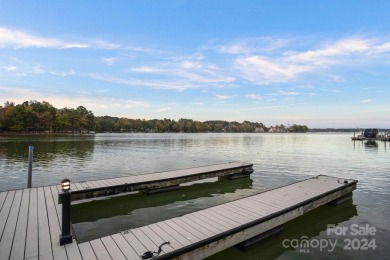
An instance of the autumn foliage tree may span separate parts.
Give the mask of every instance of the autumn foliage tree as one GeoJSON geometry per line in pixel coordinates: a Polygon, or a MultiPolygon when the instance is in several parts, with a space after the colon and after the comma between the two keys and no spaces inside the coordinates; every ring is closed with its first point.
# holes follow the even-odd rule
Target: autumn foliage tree
{"type": "Polygon", "coordinates": [[[93,113],[82,106],[80,106],[76,109],[67,109],[69,108],[57,109],[49,103],[45,101],[41,102],[35,101],[26,101],[21,104],[16,105],[12,102],[7,101],[4,106],[0,106],[0,131],[13,132],[84,132],[94,130],[94,117],[93,113]]]}

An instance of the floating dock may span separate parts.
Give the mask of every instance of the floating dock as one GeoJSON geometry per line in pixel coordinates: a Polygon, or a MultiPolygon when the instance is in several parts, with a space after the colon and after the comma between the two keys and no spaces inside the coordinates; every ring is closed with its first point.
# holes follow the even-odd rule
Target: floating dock
{"type": "Polygon", "coordinates": [[[253,170],[253,164],[234,162],[229,162],[227,163],[219,164],[193,168],[162,172],[107,179],[75,183],[71,184],[72,195],[71,196],[72,201],[87,199],[117,194],[125,192],[142,191],[148,193],[152,193],[179,188],[179,185],[183,183],[196,181],[209,178],[218,177],[225,177],[231,179],[246,177],[249,177],[253,170]]]}
{"type": "Polygon", "coordinates": [[[188,214],[90,241],[78,244],[76,240],[61,247],[58,240],[61,233],[61,221],[62,207],[58,203],[60,191],[60,185],[0,192],[0,259],[126,259],[130,260],[139,259],[146,251],[155,251],[165,242],[170,242],[161,247],[162,251],[155,259],[201,259],[263,234],[268,231],[278,227],[284,223],[320,206],[330,202],[336,202],[350,197],[352,192],[356,187],[357,181],[320,175],[316,177],[308,179],[241,199],[226,203],[188,214]]]}

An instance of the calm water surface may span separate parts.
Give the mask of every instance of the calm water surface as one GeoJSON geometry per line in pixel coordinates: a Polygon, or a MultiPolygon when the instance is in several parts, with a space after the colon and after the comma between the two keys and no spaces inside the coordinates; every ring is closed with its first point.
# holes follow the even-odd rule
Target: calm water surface
{"type": "Polygon", "coordinates": [[[323,206],[284,225],[284,232],[258,245],[244,251],[232,247],[208,259],[311,259],[315,258],[360,259],[390,259],[390,210],[388,206],[390,199],[389,177],[390,143],[378,142],[372,143],[350,141],[351,134],[211,134],[100,134],[85,136],[44,137],[40,136],[22,136],[0,137],[0,190],[6,190],[25,187],[27,178],[27,158],[29,145],[34,145],[33,186],[39,186],[58,183],[64,178],[70,178],[73,182],[140,174],[207,165],[232,161],[254,163],[254,172],[250,178],[232,181],[221,179],[211,179],[203,182],[185,186],[179,190],[149,196],[139,193],[95,200],[72,205],[72,220],[79,241],[85,241],[168,218],[177,216],[253,194],[320,174],[356,179],[359,181],[352,200],[338,207],[323,206]],[[336,246],[331,252],[329,247],[321,249],[314,244],[306,251],[283,246],[286,242],[300,239],[305,236],[311,241],[331,240],[336,246]],[[361,227],[368,225],[376,228],[376,235],[351,235],[351,224],[361,227]],[[327,234],[327,224],[335,224],[349,229],[345,235],[327,234]],[[356,243],[362,243],[363,239],[375,240],[376,249],[361,250],[356,243]],[[354,248],[346,251],[346,239],[355,240],[354,248]]]}

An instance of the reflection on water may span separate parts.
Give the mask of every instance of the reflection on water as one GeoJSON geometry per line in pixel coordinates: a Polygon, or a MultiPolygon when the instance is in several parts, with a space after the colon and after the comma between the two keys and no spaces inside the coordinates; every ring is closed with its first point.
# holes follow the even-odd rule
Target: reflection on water
{"type": "MultiPolygon", "coordinates": [[[[178,190],[157,194],[147,195],[143,193],[139,193],[122,196],[117,196],[105,199],[96,200],[72,205],[72,218],[73,227],[79,243],[119,232],[128,229],[150,224],[159,221],[189,213],[225,202],[235,197],[234,193],[238,190],[250,189],[253,181],[249,178],[238,179],[233,181],[222,178],[213,178],[217,181],[209,182],[199,183],[188,186],[183,186],[178,190]],[[206,201],[207,197],[211,198],[206,201]]],[[[242,191],[239,194],[246,192],[242,191]]]]}
{"type": "Polygon", "coordinates": [[[66,176],[63,176],[64,170],[72,170],[84,168],[92,158],[94,153],[94,136],[89,135],[87,136],[20,136],[0,137],[0,190],[5,190],[15,188],[22,188],[26,186],[27,178],[28,148],[30,145],[34,146],[33,179],[33,186],[40,186],[52,183],[58,183],[66,176]]]}
{"type": "MultiPolygon", "coordinates": [[[[297,219],[299,228],[290,232],[300,234],[323,237],[325,223],[337,222],[341,225],[349,225],[353,223],[368,224],[377,228],[378,232],[376,236],[377,246],[376,251],[346,251],[339,247],[335,253],[328,255],[314,251],[309,254],[305,254],[281,248],[280,240],[270,240],[267,245],[244,252],[235,253],[235,249],[231,249],[225,255],[227,259],[237,259],[237,255],[243,259],[253,259],[260,255],[262,259],[287,258],[333,258],[390,259],[390,227],[389,223],[390,215],[390,184],[388,143],[379,141],[374,144],[368,144],[361,141],[351,142],[351,134],[330,133],[320,134],[249,134],[207,133],[203,134],[98,134],[90,136],[46,136],[0,137],[0,190],[22,188],[26,186],[28,145],[34,145],[33,186],[56,184],[66,177],[74,181],[81,181],[132,175],[201,166],[234,161],[254,163],[254,170],[250,183],[228,182],[223,180],[213,183],[199,184],[176,191],[148,196],[141,194],[134,194],[125,199],[108,199],[87,204],[90,210],[96,210],[94,214],[83,213],[71,216],[80,219],[76,225],[87,237],[97,229],[106,234],[111,234],[115,230],[123,230],[135,225],[146,223],[145,216],[174,216],[274,188],[321,174],[359,180],[353,199],[357,213],[353,213],[350,208],[328,208],[297,219]],[[109,203],[116,200],[125,210],[118,209],[116,214],[106,215],[104,211],[117,211],[109,203]],[[344,215],[344,220],[333,220],[332,216],[344,215]],[[322,227],[317,227],[317,222],[323,223],[322,227]],[[128,202],[128,206],[122,206],[128,202]]],[[[284,233],[296,225],[287,224],[284,233]]],[[[80,212],[84,209],[80,205],[80,212]]]]}
{"type": "Polygon", "coordinates": [[[365,144],[364,142],[366,148],[378,148],[378,144],[377,141],[373,140],[367,140],[366,142],[365,140],[365,144]]]}

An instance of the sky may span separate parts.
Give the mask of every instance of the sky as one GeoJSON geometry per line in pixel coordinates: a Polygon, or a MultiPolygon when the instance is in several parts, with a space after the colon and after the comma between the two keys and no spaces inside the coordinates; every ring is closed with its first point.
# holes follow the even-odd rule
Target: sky
{"type": "Polygon", "coordinates": [[[57,108],[84,106],[98,116],[109,116],[148,119],[174,119],[187,118],[201,121],[214,120],[263,122],[266,126],[281,124],[304,124],[311,128],[323,127],[338,128],[363,128],[367,127],[390,128],[390,1],[366,1],[354,0],[332,1],[204,0],[85,1],[39,1],[0,0],[0,106],[7,101],[18,103],[32,100],[47,101],[57,108]]]}

